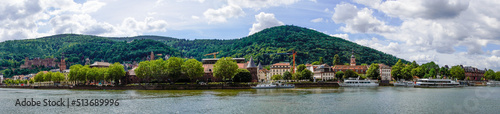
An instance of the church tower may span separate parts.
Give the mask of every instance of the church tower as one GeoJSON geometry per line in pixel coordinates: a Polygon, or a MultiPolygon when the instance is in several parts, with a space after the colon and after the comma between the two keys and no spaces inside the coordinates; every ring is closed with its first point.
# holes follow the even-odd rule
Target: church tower
{"type": "Polygon", "coordinates": [[[66,65],[64,56],[64,52],[61,57],[61,61],[59,66],[60,68],[59,67],[60,72],[64,72],[62,71],[66,70],[66,65]]]}
{"type": "Polygon", "coordinates": [[[356,66],[356,62],[355,57],[353,51],[351,57],[350,62],[350,66],[356,66]]]}

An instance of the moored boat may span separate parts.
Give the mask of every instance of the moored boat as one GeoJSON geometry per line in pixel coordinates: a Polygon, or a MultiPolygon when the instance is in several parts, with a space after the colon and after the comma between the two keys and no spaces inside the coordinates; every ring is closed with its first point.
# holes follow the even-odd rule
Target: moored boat
{"type": "Polygon", "coordinates": [[[447,88],[458,87],[462,87],[458,82],[448,79],[419,79],[414,86],[414,87],[431,88],[447,88]]]}
{"type": "Polygon", "coordinates": [[[270,83],[268,84],[259,84],[255,86],[253,86],[250,88],[257,89],[269,89],[284,88],[293,88],[295,87],[294,84],[288,84],[274,83],[270,83]]]}
{"type": "Polygon", "coordinates": [[[344,82],[340,84],[340,86],[345,87],[375,87],[380,85],[374,81],[370,80],[361,80],[355,79],[357,80],[346,79],[348,80],[344,80],[344,82]]]}
{"type": "Polygon", "coordinates": [[[487,82],[487,85],[490,86],[500,86],[500,81],[491,81],[487,82]]]}

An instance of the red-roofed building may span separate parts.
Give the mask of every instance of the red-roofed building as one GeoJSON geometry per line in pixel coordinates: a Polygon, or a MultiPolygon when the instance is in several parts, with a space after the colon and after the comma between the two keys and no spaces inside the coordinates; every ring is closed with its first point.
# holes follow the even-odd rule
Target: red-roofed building
{"type": "Polygon", "coordinates": [[[290,63],[286,62],[282,63],[276,63],[272,65],[271,64],[270,70],[270,74],[271,76],[279,74],[280,75],[282,75],[287,71],[291,73],[291,70],[290,72],[291,67],[290,63]]]}
{"type": "Polygon", "coordinates": [[[364,65],[356,65],[356,60],[354,54],[351,56],[350,65],[336,65],[333,67],[332,68],[334,72],[342,71],[344,72],[348,70],[352,70],[356,72],[361,75],[365,75],[368,69],[368,66],[364,65]]]}

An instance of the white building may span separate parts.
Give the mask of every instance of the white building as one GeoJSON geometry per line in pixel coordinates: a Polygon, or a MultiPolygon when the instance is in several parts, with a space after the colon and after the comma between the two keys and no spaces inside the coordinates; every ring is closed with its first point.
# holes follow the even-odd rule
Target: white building
{"type": "Polygon", "coordinates": [[[381,83],[389,83],[390,80],[392,80],[391,71],[391,67],[384,64],[379,64],[380,75],[381,79],[381,83]]]}
{"type": "Polygon", "coordinates": [[[332,69],[329,65],[326,64],[322,64],[324,65],[319,65],[319,66],[315,68],[313,73],[314,73],[313,77],[316,79],[320,79],[324,81],[331,80],[333,80],[335,75],[335,71],[334,73],[332,69]]]}
{"type": "Polygon", "coordinates": [[[282,75],[287,71],[291,73],[290,68],[291,68],[290,63],[276,63],[272,65],[271,64],[270,71],[271,76],[279,74],[280,75],[282,75]]]}

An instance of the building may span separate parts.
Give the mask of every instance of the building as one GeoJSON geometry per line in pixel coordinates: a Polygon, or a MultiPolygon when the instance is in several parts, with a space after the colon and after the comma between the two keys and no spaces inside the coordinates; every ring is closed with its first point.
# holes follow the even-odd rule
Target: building
{"type": "Polygon", "coordinates": [[[246,69],[249,71],[250,71],[251,75],[251,80],[252,78],[251,82],[258,82],[259,80],[257,74],[257,73],[259,69],[255,64],[253,60],[253,57],[251,56],[249,61],[248,62],[246,69]]]}
{"type": "Polygon", "coordinates": [[[348,70],[352,70],[356,72],[360,75],[366,75],[366,71],[368,70],[368,66],[364,65],[356,65],[356,60],[354,54],[355,53],[353,53],[350,60],[350,65],[336,65],[332,68],[334,72],[342,71],[344,72],[348,70]]]}
{"type": "Polygon", "coordinates": [[[391,79],[392,81],[391,68],[393,68],[389,66],[384,64],[379,64],[380,75],[381,79],[381,83],[389,83],[390,81],[391,79]]]}
{"type": "Polygon", "coordinates": [[[460,65],[463,70],[464,68],[465,74],[465,79],[469,78],[468,80],[478,81],[482,80],[483,76],[484,78],[484,74],[487,70],[486,69],[482,70],[479,69],[471,66],[465,66],[465,67],[461,65],[460,65]]]}
{"type": "Polygon", "coordinates": [[[312,76],[316,79],[320,79],[324,81],[329,80],[333,80],[335,75],[335,73],[329,65],[325,64],[321,65],[320,65],[316,68],[315,69],[313,73],[315,74],[312,76]]]}
{"type": "Polygon", "coordinates": [[[257,67],[258,67],[258,74],[257,74],[259,82],[266,82],[270,80],[269,71],[269,70],[263,68],[263,67],[260,62],[257,67]]]}
{"type": "Polygon", "coordinates": [[[2,83],[4,79],[4,78],[2,74],[0,74],[0,83],[2,83]]]}
{"type": "Polygon", "coordinates": [[[270,66],[270,74],[271,76],[276,75],[282,75],[287,71],[291,73],[291,67],[290,63],[286,62],[284,63],[276,63],[270,66]]]}
{"type": "Polygon", "coordinates": [[[142,80],[136,76],[135,69],[139,67],[135,67],[127,71],[125,77],[124,76],[121,80],[121,83],[124,85],[134,83],[140,83],[142,80]]]}
{"type": "Polygon", "coordinates": [[[107,62],[95,62],[89,66],[91,67],[89,68],[97,67],[102,68],[106,68],[110,66],[111,64],[107,62]]]}
{"type": "Polygon", "coordinates": [[[58,63],[54,61],[57,59],[53,58],[45,58],[47,59],[34,58],[33,60],[29,60],[29,58],[27,57],[25,57],[25,63],[20,66],[21,69],[30,68],[32,68],[32,66],[38,67],[42,66],[49,67],[56,67],[56,66],[58,63]]]}
{"type": "Polygon", "coordinates": [[[65,55],[61,56],[61,58],[59,66],[59,70],[60,72],[65,71],[67,66],[66,65],[65,59],[64,56],[65,55]]]}
{"type": "MultiPolygon", "coordinates": [[[[199,81],[210,82],[219,82],[223,80],[218,78],[213,77],[213,65],[220,59],[218,58],[208,58],[206,59],[202,59],[202,63],[204,68],[204,76],[198,79],[199,81]]],[[[245,68],[249,65],[247,64],[249,63],[245,62],[245,58],[233,58],[233,60],[235,60],[238,66],[238,68],[243,69],[247,69],[245,68]]]]}

